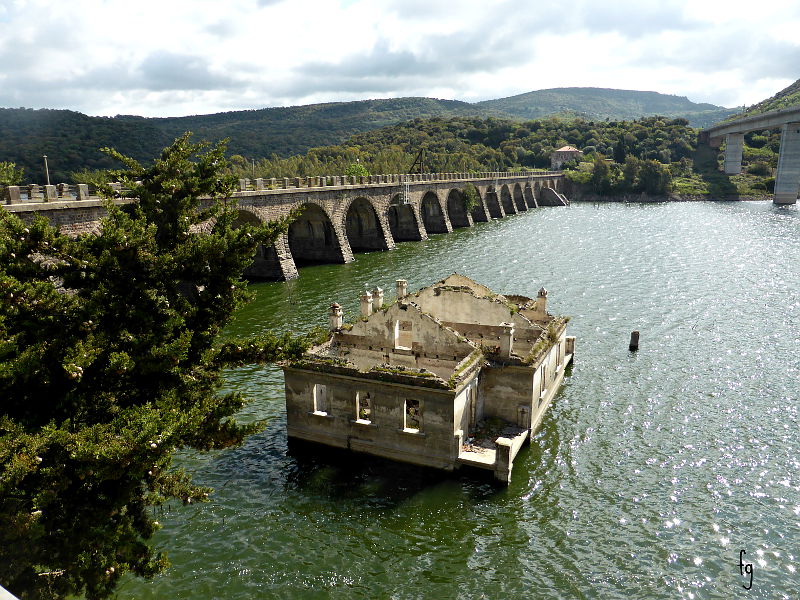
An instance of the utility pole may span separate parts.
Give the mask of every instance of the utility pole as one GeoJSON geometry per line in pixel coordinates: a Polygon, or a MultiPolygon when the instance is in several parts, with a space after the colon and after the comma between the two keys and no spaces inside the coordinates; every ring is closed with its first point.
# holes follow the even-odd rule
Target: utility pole
{"type": "Polygon", "coordinates": [[[50,180],[49,171],[47,160],[47,155],[43,155],[45,171],[46,175],[46,183],[49,187],[50,184],[50,180]]]}

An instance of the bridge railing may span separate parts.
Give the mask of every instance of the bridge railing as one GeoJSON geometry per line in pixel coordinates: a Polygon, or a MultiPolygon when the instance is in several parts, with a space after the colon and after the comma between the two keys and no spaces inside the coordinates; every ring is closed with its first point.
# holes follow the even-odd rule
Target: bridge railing
{"type": "Polygon", "coordinates": [[[338,175],[297,177],[289,178],[271,178],[239,179],[239,192],[281,189],[291,189],[331,187],[397,184],[423,182],[452,181],[486,179],[519,178],[519,177],[561,175],[561,171],[538,171],[467,172],[409,174],[389,174],[362,176],[354,176],[338,175]]]}
{"type": "MultiPolygon", "coordinates": [[[[410,183],[514,179],[523,177],[560,176],[563,172],[538,170],[526,171],[511,171],[427,173],[417,174],[387,174],[363,176],[330,175],[287,178],[271,178],[239,179],[238,192],[256,192],[270,190],[357,186],[372,185],[398,185],[410,183]]],[[[46,185],[32,184],[20,186],[6,186],[0,189],[0,203],[8,204],[81,201],[98,198],[96,189],[86,184],[62,184],[46,185]]],[[[122,190],[121,185],[112,183],[112,187],[122,190]]]]}

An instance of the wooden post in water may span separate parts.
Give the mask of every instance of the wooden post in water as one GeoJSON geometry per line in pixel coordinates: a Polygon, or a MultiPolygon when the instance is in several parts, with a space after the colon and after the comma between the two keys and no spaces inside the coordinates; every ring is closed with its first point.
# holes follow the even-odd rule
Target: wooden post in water
{"type": "Polygon", "coordinates": [[[640,332],[637,330],[631,332],[629,347],[629,351],[637,351],[639,348],[639,338],[640,332]]]}

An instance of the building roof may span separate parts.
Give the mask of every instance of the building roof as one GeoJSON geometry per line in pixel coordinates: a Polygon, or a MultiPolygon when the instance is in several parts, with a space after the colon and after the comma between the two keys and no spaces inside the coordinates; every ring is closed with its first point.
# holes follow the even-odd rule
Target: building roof
{"type": "Polygon", "coordinates": [[[495,356],[500,348],[495,346],[504,327],[513,327],[519,348],[504,359],[524,365],[538,339],[546,337],[546,327],[554,317],[537,309],[537,301],[524,296],[495,294],[488,288],[462,275],[453,274],[448,277],[401,299],[391,305],[332,332],[327,342],[310,350],[300,363],[317,362],[317,369],[371,379],[391,377],[398,382],[429,387],[452,388],[483,362],[479,357],[495,356]],[[414,335],[400,345],[398,340],[403,328],[414,335]]]}
{"type": "Polygon", "coordinates": [[[555,151],[557,152],[581,152],[582,154],[582,151],[572,146],[564,146],[555,151]]]}

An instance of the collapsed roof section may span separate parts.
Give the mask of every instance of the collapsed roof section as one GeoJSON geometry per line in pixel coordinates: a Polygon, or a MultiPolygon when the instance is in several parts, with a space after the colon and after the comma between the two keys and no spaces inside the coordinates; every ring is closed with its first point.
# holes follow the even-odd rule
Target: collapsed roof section
{"type": "Polygon", "coordinates": [[[398,281],[398,300],[387,307],[383,303],[383,291],[378,288],[362,296],[362,316],[353,324],[343,324],[339,304],[331,305],[331,335],[327,342],[310,350],[305,357],[293,365],[372,379],[380,379],[428,387],[454,388],[488,360],[500,364],[530,365],[560,337],[566,326],[566,319],[555,318],[546,311],[547,292],[542,287],[536,300],[520,295],[507,296],[498,294],[465,276],[456,273],[411,295],[405,292],[407,286],[404,280],[398,281]]]}

